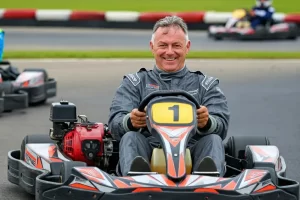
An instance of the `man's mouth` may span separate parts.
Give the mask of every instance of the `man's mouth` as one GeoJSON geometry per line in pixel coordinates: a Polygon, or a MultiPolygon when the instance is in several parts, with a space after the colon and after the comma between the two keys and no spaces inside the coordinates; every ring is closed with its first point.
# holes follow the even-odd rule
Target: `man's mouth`
{"type": "Polygon", "coordinates": [[[169,61],[173,61],[177,58],[165,58],[163,59],[169,61]]]}

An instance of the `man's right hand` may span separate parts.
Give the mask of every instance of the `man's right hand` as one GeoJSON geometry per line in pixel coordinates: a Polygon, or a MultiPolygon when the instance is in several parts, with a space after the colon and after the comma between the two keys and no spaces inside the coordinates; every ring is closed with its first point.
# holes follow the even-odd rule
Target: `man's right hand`
{"type": "Polygon", "coordinates": [[[142,128],[146,127],[146,114],[145,112],[141,112],[137,110],[139,109],[133,109],[130,114],[130,119],[133,127],[136,128],[142,128]]]}

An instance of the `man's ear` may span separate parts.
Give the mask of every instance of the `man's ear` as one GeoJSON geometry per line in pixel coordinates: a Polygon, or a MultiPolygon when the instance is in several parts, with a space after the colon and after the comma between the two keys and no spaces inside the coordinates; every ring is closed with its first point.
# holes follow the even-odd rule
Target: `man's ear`
{"type": "Polygon", "coordinates": [[[187,50],[186,54],[188,54],[190,50],[191,44],[190,40],[189,40],[186,45],[187,50]]]}
{"type": "Polygon", "coordinates": [[[154,45],[152,41],[150,41],[150,49],[153,54],[154,52],[154,45]]]}

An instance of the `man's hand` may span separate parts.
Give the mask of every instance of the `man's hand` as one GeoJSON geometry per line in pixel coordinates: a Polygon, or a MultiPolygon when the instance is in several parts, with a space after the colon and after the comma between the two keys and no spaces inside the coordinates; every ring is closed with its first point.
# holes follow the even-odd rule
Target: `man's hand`
{"type": "Polygon", "coordinates": [[[205,125],[207,124],[209,118],[209,114],[208,110],[205,106],[201,106],[200,109],[197,110],[197,120],[198,128],[202,128],[206,126],[205,125]]]}
{"type": "Polygon", "coordinates": [[[145,112],[141,112],[137,110],[139,109],[133,109],[130,114],[130,119],[133,127],[136,128],[141,128],[146,127],[146,114],[145,112]]]}

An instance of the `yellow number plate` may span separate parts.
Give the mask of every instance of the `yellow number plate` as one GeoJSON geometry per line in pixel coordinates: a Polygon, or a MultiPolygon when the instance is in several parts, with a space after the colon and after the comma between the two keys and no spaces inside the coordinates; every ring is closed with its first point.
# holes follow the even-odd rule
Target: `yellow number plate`
{"type": "Polygon", "coordinates": [[[162,103],[156,103],[152,105],[152,117],[154,121],[154,122],[158,123],[175,124],[188,124],[192,122],[193,120],[193,107],[189,104],[184,103],[168,102],[164,102],[162,103]]]}

